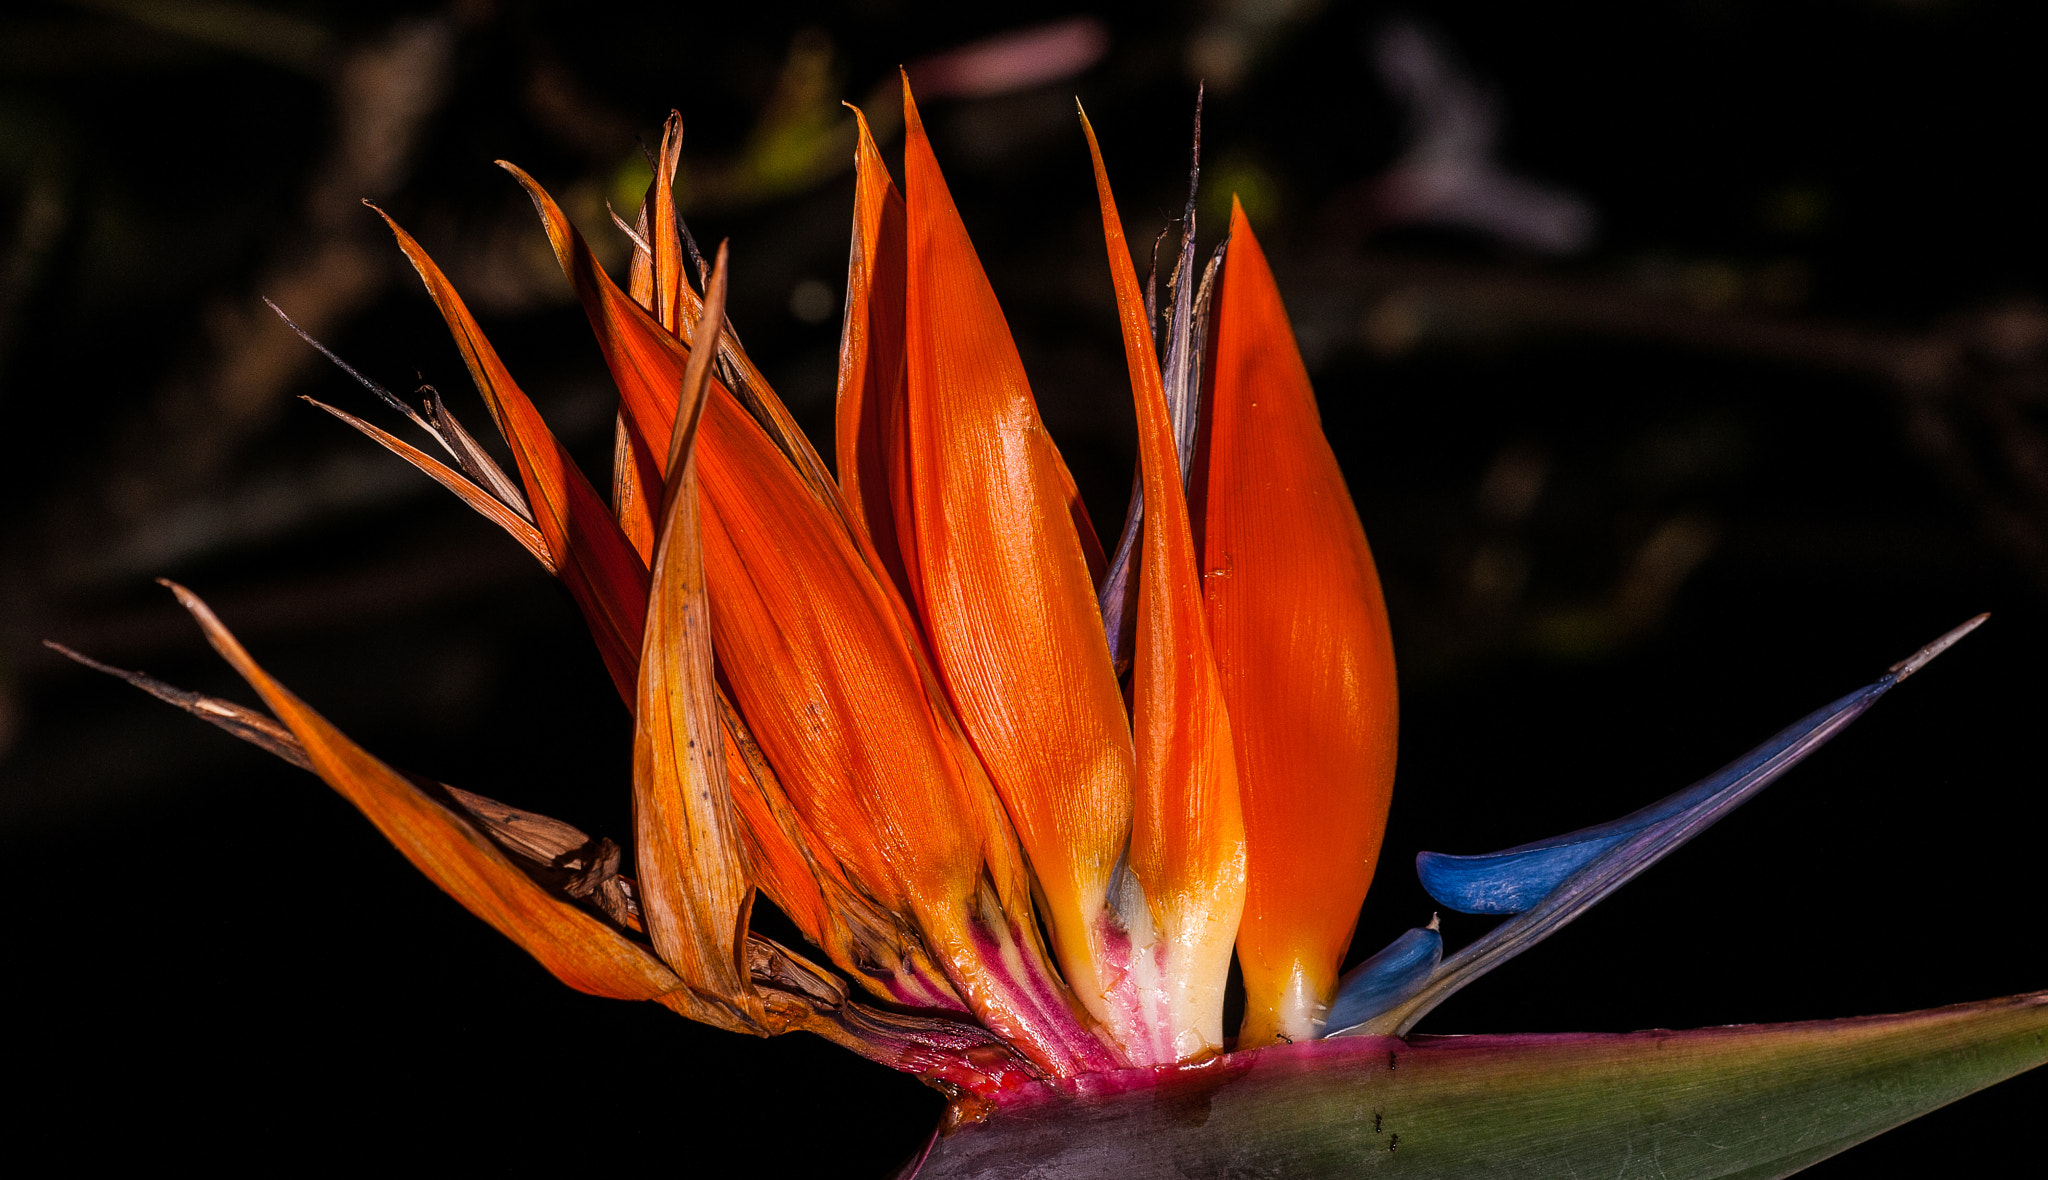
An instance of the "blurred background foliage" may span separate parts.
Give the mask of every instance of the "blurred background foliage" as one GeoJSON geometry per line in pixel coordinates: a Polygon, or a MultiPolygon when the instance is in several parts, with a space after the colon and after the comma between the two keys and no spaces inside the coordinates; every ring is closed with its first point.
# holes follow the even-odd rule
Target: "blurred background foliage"
{"type": "MultiPolygon", "coordinates": [[[[814,438],[828,438],[850,202],[851,101],[864,106],[894,158],[896,68],[906,64],[1047,416],[1106,533],[1120,523],[1134,445],[1075,95],[1099,127],[1133,242],[1149,242],[1180,209],[1195,81],[1207,80],[1201,234],[1207,248],[1237,193],[1269,249],[1385,579],[1404,679],[1404,748],[1395,817],[1355,957],[1429,913],[1407,863],[1419,847],[1478,852],[1610,817],[1680,786],[1980,609],[1994,623],[1786,783],[1570,931],[1445,1007],[1426,1032],[1624,1029],[1891,1011],[2041,987],[2039,665],[2048,648],[2048,265],[2038,151],[2042,10],[1979,0],[1664,0],[1621,6],[1219,0],[1183,5],[688,5],[659,3],[13,0],[0,15],[0,477],[0,840],[9,870],[8,1058],[42,1097],[11,1112],[15,1145],[89,1126],[66,1150],[276,1163],[275,1142],[377,1159],[403,1147],[475,1171],[744,1157],[762,1173],[878,1174],[916,1146],[938,1104],[917,1085],[796,1037],[763,1046],[564,990],[433,891],[317,783],[43,649],[46,637],[192,687],[248,699],[151,578],[189,583],[302,695],[392,762],[614,835],[627,831],[628,726],[565,596],[511,544],[426,480],[293,397],[377,409],[261,307],[267,295],[360,368],[400,391],[431,382],[480,423],[460,362],[365,198],[406,224],[448,269],[557,430],[603,483],[614,395],[526,200],[490,160],[513,159],[551,188],[614,263],[625,249],[605,210],[636,203],[663,115],[686,119],[683,208],[699,242],[732,241],[735,325],[814,438]]],[[[2014,1142],[2048,1090],[2022,1079],[1821,1168],[1837,1176],[1965,1170],[2014,1142]]]]}

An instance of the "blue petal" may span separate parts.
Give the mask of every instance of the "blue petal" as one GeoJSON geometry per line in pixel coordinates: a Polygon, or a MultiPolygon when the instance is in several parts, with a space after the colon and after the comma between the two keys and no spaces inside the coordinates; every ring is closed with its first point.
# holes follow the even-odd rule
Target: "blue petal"
{"type": "Polygon", "coordinates": [[[1340,981],[1326,1019],[1326,1036],[1337,1035],[1390,1009],[1419,991],[1442,961],[1442,939],[1433,921],[1430,927],[1410,929],[1346,975],[1340,981]]]}
{"type": "Polygon", "coordinates": [[[1947,633],[1894,666],[1879,680],[1807,716],[1720,772],[1679,793],[1612,823],[1482,857],[1446,857],[1425,853],[1417,860],[1425,885],[1442,903],[1460,908],[1477,903],[1521,910],[1446,961],[1411,995],[1356,1030],[1361,1033],[1402,1035],[1446,997],[1548,936],[1742,804],[1856,719],[1884,694],[1983,622],[1982,614],[1947,633]]]}
{"type": "Polygon", "coordinates": [[[1784,773],[1853,720],[1900,679],[1895,672],[1801,719],[1727,767],[1687,788],[1621,818],[1570,833],[1489,854],[1458,855],[1424,852],[1417,855],[1417,873],[1426,891],[1442,905],[1462,913],[1514,915],[1531,909],[1576,873],[1647,828],[1711,806],[1729,792],[1742,792],[1743,800],[1784,773]]]}

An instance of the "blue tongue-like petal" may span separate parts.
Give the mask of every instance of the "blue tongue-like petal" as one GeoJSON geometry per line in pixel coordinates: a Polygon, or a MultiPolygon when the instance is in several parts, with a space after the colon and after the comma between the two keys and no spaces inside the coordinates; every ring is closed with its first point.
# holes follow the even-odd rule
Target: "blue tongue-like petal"
{"type": "Polygon", "coordinates": [[[1442,940],[1434,919],[1428,927],[1410,929],[1373,956],[1344,975],[1325,1019],[1326,1035],[1337,1035],[1390,1009],[1418,991],[1427,982],[1442,960],[1442,940]]]}
{"type": "MultiPolygon", "coordinates": [[[[1416,857],[1417,874],[1430,896],[1449,909],[1472,914],[1518,914],[1533,908],[1574,874],[1648,828],[1729,801],[1742,802],[1825,743],[1899,681],[1898,673],[1893,673],[1802,718],[1727,767],[1689,787],[1616,820],[1489,854],[1459,855],[1423,852],[1416,857]]],[[[1690,834],[1698,827],[1681,825],[1690,834]]]]}
{"type": "Polygon", "coordinates": [[[1691,787],[1616,821],[1480,857],[1420,853],[1417,870],[1428,893],[1447,907],[1465,912],[1515,915],[1445,961],[1392,1006],[1347,1027],[1332,1021],[1329,1027],[1354,1034],[1402,1034],[1438,1003],[1491,969],[1541,941],[1756,794],[1866,711],[1877,699],[1983,622],[1982,614],[1935,640],[1870,684],[1801,719],[1726,768],[1691,787]]]}

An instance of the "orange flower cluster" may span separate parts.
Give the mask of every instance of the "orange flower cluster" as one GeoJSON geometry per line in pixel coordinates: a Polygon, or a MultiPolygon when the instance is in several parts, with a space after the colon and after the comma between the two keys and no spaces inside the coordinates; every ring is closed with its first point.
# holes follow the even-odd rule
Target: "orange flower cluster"
{"type": "Polygon", "coordinates": [[[953,1088],[994,1091],[1014,1080],[1192,1061],[1224,1050],[1223,995],[1234,951],[1247,995],[1237,1048],[1316,1036],[1378,854],[1393,773],[1396,715],[1392,654],[1378,580],[1268,266],[1240,208],[1197,291],[1190,230],[1163,322],[1139,285],[1092,129],[1088,129],[1139,430],[1140,474],[1127,541],[1108,559],[1036,407],[1008,327],[952,201],[906,86],[904,184],[892,180],[862,119],[832,474],[724,324],[725,251],[707,274],[677,217],[671,190],[681,126],[672,119],[637,226],[629,281],[615,283],[543,189],[521,171],[621,395],[610,502],[572,464],[443,274],[410,235],[392,226],[447,322],[517,467],[502,472],[436,402],[425,419],[452,466],[344,414],[505,528],[568,586],[635,721],[631,875],[614,847],[550,820],[394,771],[356,746],[265,674],[195,597],[180,595],[284,726],[243,710],[235,723],[335,785],[440,885],[578,989],[663,1003],[696,1020],[756,1035],[805,1028],[953,1088]],[[748,930],[757,890],[872,999],[862,1003],[825,967],[748,930]]]}

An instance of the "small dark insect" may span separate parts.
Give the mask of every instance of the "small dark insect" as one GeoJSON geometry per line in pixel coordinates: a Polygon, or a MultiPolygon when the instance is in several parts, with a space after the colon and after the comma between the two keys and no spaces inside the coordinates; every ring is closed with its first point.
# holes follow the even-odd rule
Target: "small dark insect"
{"type": "Polygon", "coordinates": [[[1399,1137],[1397,1133],[1390,1137],[1388,1149],[1391,1154],[1397,1150],[1399,1137]]]}
{"type": "Polygon", "coordinates": [[[1388,1056],[1389,1062],[1388,1067],[1389,1071],[1393,1071],[1396,1067],[1397,1061],[1396,1053],[1390,1050],[1388,1056]]]}
{"type": "Polygon", "coordinates": [[[1378,1134],[1382,1133],[1382,1117],[1381,1112],[1375,1110],[1374,1119],[1374,1133],[1378,1134]]]}

